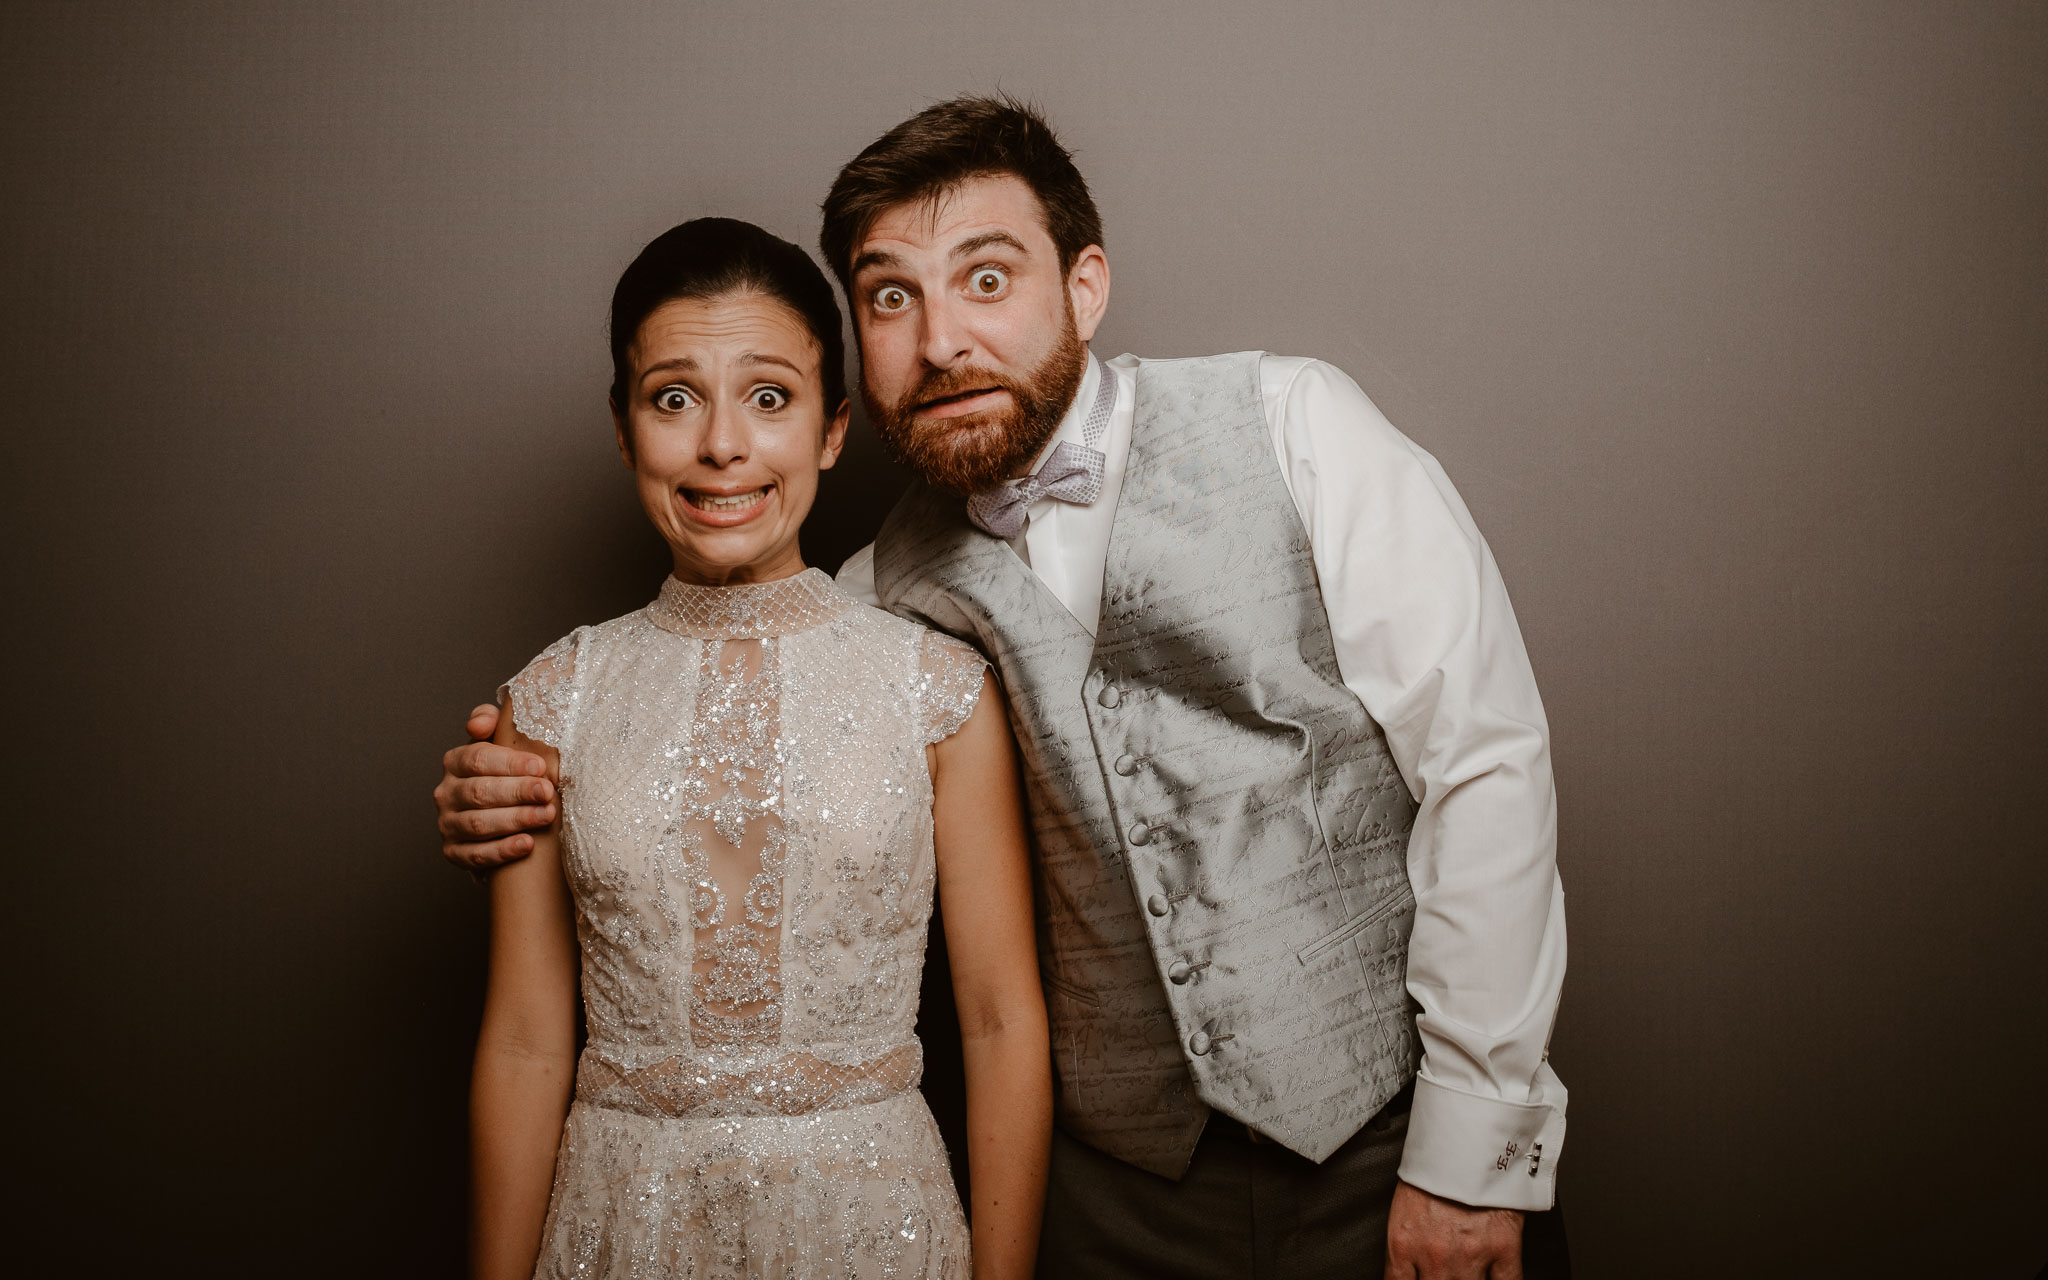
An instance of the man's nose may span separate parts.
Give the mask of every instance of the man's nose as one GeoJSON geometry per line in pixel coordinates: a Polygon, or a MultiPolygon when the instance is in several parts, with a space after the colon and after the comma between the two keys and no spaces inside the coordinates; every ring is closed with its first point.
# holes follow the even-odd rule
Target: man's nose
{"type": "Polygon", "coordinates": [[[750,428],[741,407],[721,400],[712,406],[704,434],[700,440],[699,459],[703,464],[724,468],[747,458],[750,444],[750,428]]]}
{"type": "Polygon", "coordinates": [[[934,301],[928,301],[921,311],[923,326],[920,355],[926,364],[939,369],[949,369],[966,362],[972,353],[972,342],[968,327],[957,310],[958,304],[948,297],[934,301]]]}

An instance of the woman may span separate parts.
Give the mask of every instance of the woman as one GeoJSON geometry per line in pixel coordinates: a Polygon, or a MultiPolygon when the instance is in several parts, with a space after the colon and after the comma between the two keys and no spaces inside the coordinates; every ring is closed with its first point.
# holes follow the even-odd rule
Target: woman
{"type": "Polygon", "coordinates": [[[543,755],[562,796],[560,817],[529,858],[494,873],[490,982],[473,1083],[474,1259],[478,1276],[968,1276],[995,1277],[1030,1273],[1042,1201],[1051,1107],[1045,1016],[1036,976],[1029,875],[1012,743],[983,661],[967,646],[855,602],[800,559],[797,532],[847,432],[839,311],[824,278],[801,250],[743,222],[703,218],[659,236],[624,273],[613,298],[611,415],[644,508],[673,551],[674,573],[648,608],[558,640],[510,682],[497,740],[543,755]],[[967,1072],[972,1251],[931,1116],[917,1090],[922,1052],[912,1032],[933,888],[942,896],[967,1072]],[[588,1046],[575,1054],[579,943],[588,1046]]]}

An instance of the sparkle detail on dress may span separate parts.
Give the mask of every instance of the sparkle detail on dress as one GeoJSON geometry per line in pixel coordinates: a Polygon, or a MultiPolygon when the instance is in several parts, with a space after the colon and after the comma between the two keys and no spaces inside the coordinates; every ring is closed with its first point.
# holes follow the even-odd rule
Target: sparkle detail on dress
{"type": "Polygon", "coordinates": [[[922,1053],[912,1031],[935,876],[925,747],[955,732],[977,704],[985,663],[971,648],[854,602],[819,571],[773,582],[712,589],[669,579],[648,608],[557,641],[506,686],[516,727],[561,752],[563,868],[575,900],[589,1035],[560,1152],[539,1271],[544,1276],[965,1276],[968,1241],[943,1150],[918,1092],[922,1053]]]}

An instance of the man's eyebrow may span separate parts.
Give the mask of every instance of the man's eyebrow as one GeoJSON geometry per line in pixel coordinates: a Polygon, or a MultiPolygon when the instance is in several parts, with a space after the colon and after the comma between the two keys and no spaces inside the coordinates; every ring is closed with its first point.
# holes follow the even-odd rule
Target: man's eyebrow
{"type": "Polygon", "coordinates": [[[867,250],[858,255],[853,261],[850,275],[857,275],[869,267],[901,267],[904,259],[893,253],[881,250],[867,250]]]}
{"type": "Polygon", "coordinates": [[[952,247],[949,256],[956,258],[967,256],[989,247],[999,245],[1010,248],[1018,252],[1028,254],[1029,250],[1022,242],[1008,232],[994,229],[969,238],[952,247]]]}

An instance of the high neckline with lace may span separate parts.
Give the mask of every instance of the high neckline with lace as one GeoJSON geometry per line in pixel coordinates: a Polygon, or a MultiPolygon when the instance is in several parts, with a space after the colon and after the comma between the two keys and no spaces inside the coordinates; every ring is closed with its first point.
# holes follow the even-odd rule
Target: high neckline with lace
{"type": "Polygon", "coordinates": [[[789,577],[761,583],[712,586],[685,583],[672,576],[665,580],[658,596],[648,607],[648,615],[657,625],[676,634],[701,639],[753,638],[791,634],[819,626],[858,604],[837,587],[829,575],[814,567],[789,577]]]}

